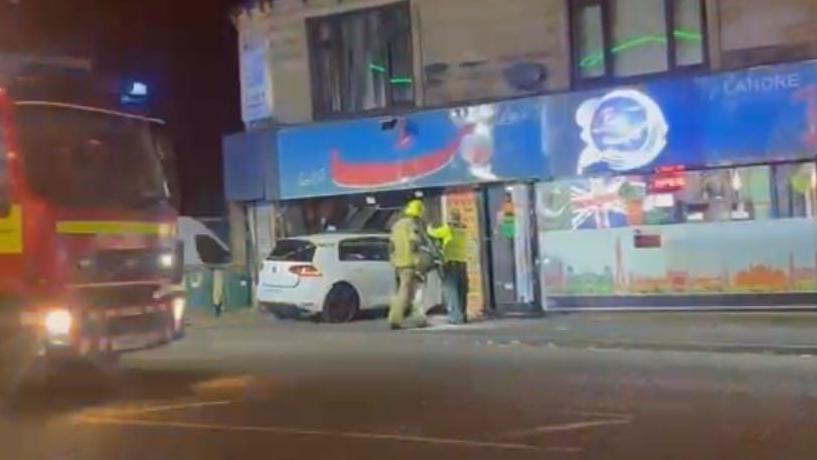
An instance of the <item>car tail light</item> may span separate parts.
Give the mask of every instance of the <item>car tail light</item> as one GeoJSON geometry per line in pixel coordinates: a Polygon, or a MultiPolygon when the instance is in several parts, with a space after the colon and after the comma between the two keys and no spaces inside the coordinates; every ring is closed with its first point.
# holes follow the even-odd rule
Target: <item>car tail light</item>
{"type": "Polygon", "coordinates": [[[315,267],[311,265],[297,265],[292,267],[288,270],[292,273],[300,277],[319,277],[323,274],[315,267]]]}

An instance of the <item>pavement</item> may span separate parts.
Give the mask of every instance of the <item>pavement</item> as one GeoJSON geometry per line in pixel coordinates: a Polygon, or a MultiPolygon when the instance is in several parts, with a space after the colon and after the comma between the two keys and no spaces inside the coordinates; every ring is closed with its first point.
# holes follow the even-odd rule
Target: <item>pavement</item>
{"type": "Polygon", "coordinates": [[[463,328],[440,326],[429,331],[474,337],[475,339],[503,344],[521,344],[531,346],[549,345],[627,349],[787,354],[796,355],[817,355],[817,312],[686,312],[620,313],[590,313],[552,314],[540,319],[515,320],[511,319],[490,321],[463,328]]]}
{"type": "MultiPolygon", "coordinates": [[[[625,318],[570,316],[534,321],[489,321],[452,329],[440,323],[426,330],[389,332],[382,321],[363,321],[341,325],[275,321],[246,312],[207,323],[193,317],[186,338],[171,346],[125,357],[118,372],[103,377],[73,374],[47,387],[27,390],[16,412],[0,416],[0,458],[61,460],[314,459],[685,459],[808,459],[817,457],[817,368],[814,357],[789,354],[611,347],[607,348],[536,341],[532,337],[553,326],[557,332],[607,330],[611,335],[625,318]]],[[[633,316],[627,323],[636,330],[647,321],[633,316]]],[[[679,323],[700,330],[700,322],[678,318],[679,323]]],[[[741,330],[718,321],[717,330],[741,330]]],[[[669,317],[658,317],[658,322],[669,323],[669,317]]],[[[678,337],[707,338],[678,333],[678,337]]]]}
{"type": "MultiPolygon", "coordinates": [[[[509,318],[495,318],[460,326],[448,325],[443,317],[431,316],[431,328],[413,331],[419,333],[441,334],[501,345],[554,346],[583,348],[592,347],[597,348],[725,352],[806,355],[817,355],[817,312],[792,311],[784,312],[686,312],[552,313],[542,317],[521,319],[509,318]]],[[[217,319],[207,312],[193,311],[189,323],[195,327],[223,327],[270,323],[276,321],[269,316],[250,309],[232,311],[217,319]]]]}

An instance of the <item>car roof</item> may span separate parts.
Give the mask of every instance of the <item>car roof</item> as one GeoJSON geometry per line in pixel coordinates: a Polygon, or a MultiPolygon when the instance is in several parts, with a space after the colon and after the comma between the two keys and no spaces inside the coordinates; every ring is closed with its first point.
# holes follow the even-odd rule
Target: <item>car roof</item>
{"type": "Polygon", "coordinates": [[[344,233],[325,233],[309,235],[296,236],[284,238],[282,240],[306,240],[317,244],[321,243],[325,244],[330,243],[336,243],[343,240],[354,238],[379,238],[383,239],[388,237],[388,234],[382,233],[353,233],[348,232],[344,233]]]}

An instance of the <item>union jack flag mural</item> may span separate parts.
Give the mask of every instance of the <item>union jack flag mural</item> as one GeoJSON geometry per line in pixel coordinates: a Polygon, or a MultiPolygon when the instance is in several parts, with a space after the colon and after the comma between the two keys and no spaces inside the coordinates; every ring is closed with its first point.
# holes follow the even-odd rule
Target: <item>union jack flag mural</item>
{"type": "Polygon", "coordinates": [[[539,214],[542,228],[554,230],[563,229],[592,229],[624,227],[642,223],[639,213],[635,210],[633,204],[641,204],[646,193],[646,183],[643,178],[635,176],[582,179],[567,181],[545,187],[540,191],[539,214]]]}
{"type": "Polygon", "coordinates": [[[623,227],[629,225],[629,215],[626,194],[625,186],[644,188],[644,183],[634,183],[625,177],[617,177],[613,178],[595,178],[571,185],[570,190],[570,205],[573,214],[571,222],[573,229],[589,229],[623,227]]]}

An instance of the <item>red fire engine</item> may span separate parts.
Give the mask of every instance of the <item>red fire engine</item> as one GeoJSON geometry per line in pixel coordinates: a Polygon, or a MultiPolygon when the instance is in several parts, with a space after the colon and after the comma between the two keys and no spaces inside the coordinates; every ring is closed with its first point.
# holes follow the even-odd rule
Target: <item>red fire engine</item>
{"type": "Polygon", "coordinates": [[[109,92],[100,90],[88,72],[51,74],[43,71],[3,74],[0,68],[0,353],[0,380],[6,390],[15,387],[32,368],[70,361],[108,361],[126,352],[158,346],[181,337],[185,297],[172,288],[180,281],[182,260],[176,234],[177,213],[170,204],[168,183],[163,171],[163,160],[171,154],[162,121],[123,111],[116,103],[107,103],[109,92]]]}

